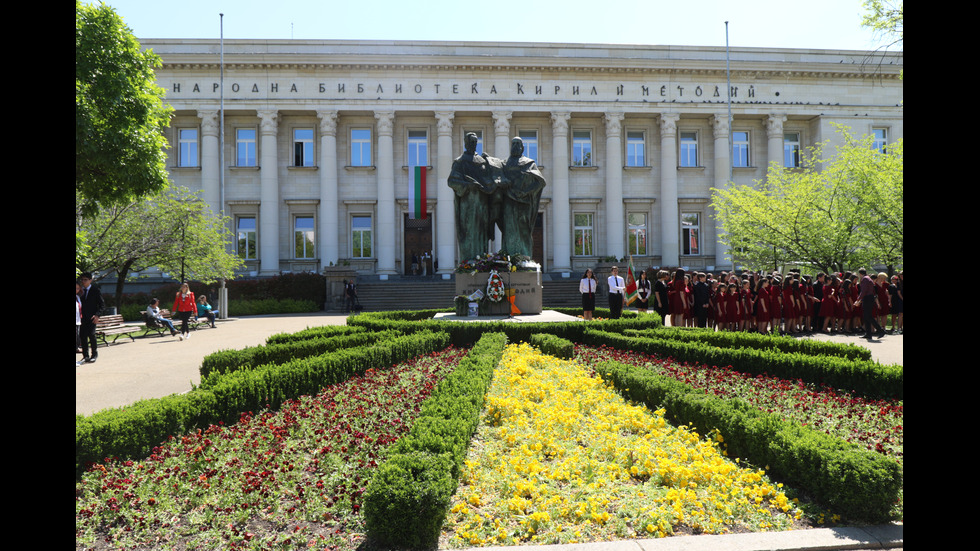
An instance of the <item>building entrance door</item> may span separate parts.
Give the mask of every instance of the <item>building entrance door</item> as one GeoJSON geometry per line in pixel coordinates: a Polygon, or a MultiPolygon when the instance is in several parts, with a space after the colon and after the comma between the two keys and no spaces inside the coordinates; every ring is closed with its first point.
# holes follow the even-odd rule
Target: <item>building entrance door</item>
{"type": "Polygon", "coordinates": [[[405,212],[403,225],[404,256],[403,265],[405,275],[433,275],[432,254],[432,225],[431,216],[424,219],[413,219],[405,212]],[[413,271],[413,258],[415,262],[415,267],[413,271]],[[424,258],[427,252],[429,258],[424,258]]]}

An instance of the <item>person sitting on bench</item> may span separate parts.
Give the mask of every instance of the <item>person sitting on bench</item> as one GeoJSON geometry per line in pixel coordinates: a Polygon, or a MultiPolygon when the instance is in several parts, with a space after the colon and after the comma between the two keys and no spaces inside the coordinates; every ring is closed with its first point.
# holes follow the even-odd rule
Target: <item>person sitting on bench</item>
{"type": "Polygon", "coordinates": [[[178,333],[174,326],[172,321],[162,316],[159,306],[159,298],[153,298],[146,311],[148,322],[166,326],[171,332],[172,337],[178,333]]]}

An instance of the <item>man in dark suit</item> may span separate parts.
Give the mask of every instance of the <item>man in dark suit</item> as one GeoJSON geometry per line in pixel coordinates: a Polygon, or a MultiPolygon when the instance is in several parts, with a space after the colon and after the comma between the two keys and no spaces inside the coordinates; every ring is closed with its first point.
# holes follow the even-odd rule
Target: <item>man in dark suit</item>
{"type": "Polygon", "coordinates": [[[83,363],[94,363],[98,357],[96,333],[96,325],[105,305],[104,299],[98,287],[92,286],[92,273],[84,272],[79,279],[81,287],[81,322],[80,333],[82,344],[83,363]]]}
{"type": "Polygon", "coordinates": [[[707,321],[710,296],[710,288],[706,281],[706,274],[699,271],[696,275],[696,281],[693,287],[694,305],[697,327],[703,328],[707,326],[707,321]]]}

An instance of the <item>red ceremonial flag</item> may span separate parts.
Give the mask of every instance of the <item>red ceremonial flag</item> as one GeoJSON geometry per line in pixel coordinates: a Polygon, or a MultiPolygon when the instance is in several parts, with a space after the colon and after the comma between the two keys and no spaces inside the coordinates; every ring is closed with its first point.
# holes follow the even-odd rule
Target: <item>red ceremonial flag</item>
{"type": "Polygon", "coordinates": [[[410,184],[409,189],[409,217],[413,219],[426,219],[426,166],[415,166],[413,173],[413,180],[410,184]]]}
{"type": "Polygon", "coordinates": [[[630,254],[627,272],[626,285],[625,289],[627,297],[627,304],[630,304],[638,298],[637,287],[632,259],[630,254]]]}

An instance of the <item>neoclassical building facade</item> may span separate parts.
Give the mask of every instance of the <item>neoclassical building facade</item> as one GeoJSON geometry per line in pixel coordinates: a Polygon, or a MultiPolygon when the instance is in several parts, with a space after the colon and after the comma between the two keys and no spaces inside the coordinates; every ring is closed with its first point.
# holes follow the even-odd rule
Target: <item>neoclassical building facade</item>
{"type": "Polygon", "coordinates": [[[201,192],[208,205],[230,217],[237,251],[253,274],[269,275],[287,271],[318,271],[330,265],[351,265],[361,274],[385,277],[412,272],[412,257],[425,259],[416,272],[451,274],[458,261],[452,191],[446,182],[453,159],[462,152],[465,133],[476,132],[480,151],[506,159],[512,137],[519,136],[546,178],[534,238],[534,257],[548,273],[565,278],[605,259],[632,256],[635,265],[721,269],[733,264],[721,242],[710,203],[712,188],[751,184],[763,178],[770,162],[797,168],[800,150],[826,140],[834,144],[837,124],[849,127],[852,133],[874,135],[877,148],[903,137],[902,55],[849,51],[515,43],[253,40],[147,40],[142,43],[163,58],[157,77],[175,111],[170,130],[169,164],[173,182],[201,192]],[[417,166],[426,167],[425,218],[416,217],[409,199],[417,166]]]}

